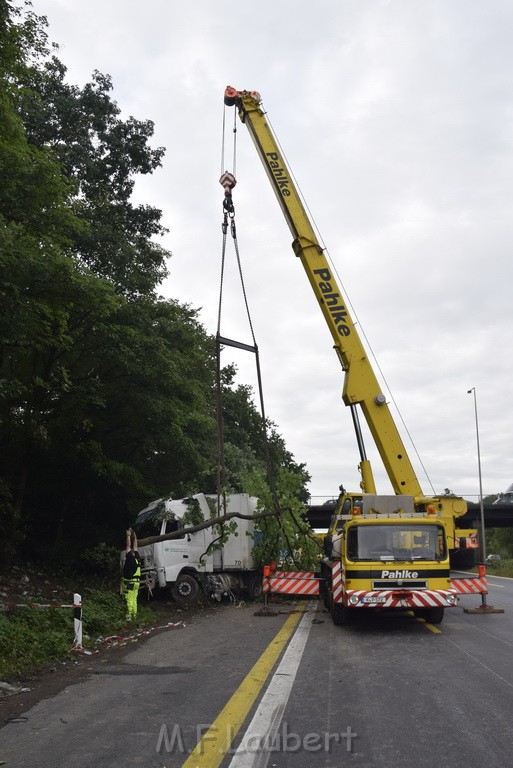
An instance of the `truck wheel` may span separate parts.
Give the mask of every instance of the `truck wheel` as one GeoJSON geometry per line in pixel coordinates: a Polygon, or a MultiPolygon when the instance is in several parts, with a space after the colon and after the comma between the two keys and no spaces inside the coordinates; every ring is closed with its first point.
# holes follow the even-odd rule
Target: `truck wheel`
{"type": "Polygon", "coordinates": [[[338,603],[332,605],[332,609],[331,612],[333,623],[338,626],[342,626],[346,625],[350,622],[350,618],[349,609],[343,605],[338,603]]]}
{"type": "Polygon", "coordinates": [[[426,622],[433,624],[439,624],[442,622],[444,615],[444,607],[437,607],[435,608],[427,609],[424,615],[426,622]]]}
{"type": "Polygon", "coordinates": [[[180,604],[184,604],[192,602],[197,598],[199,591],[199,585],[195,578],[189,574],[181,574],[176,581],[170,586],[170,594],[174,601],[180,604]]]}
{"type": "Polygon", "coordinates": [[[253,575],[249,580],[246,586],[247,593],[250,600],[255,600],[259,598],[262,594],[262,577],[258,575],[253,575]]]}

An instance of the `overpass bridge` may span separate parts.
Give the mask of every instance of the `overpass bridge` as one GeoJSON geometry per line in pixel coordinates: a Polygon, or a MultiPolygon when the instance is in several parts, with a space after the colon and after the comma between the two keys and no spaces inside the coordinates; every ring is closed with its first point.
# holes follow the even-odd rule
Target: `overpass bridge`
{"type": "MultiPolygon", "coordinates": [[[[484,505],[484,510],[485,528],[492,528],[513,527],[513,504],[499,504],[497,505],[484,505]]],[[[324,529],[328,528],[331,517],[334,512],[336,501],[332,500],[319,505],[313,504],[309,505],[307,515],[307,519],[311,527],[315,529],[324,529]]],[[[458,518],[458,527],[463,528],[479,527],[480,523],[480,506],[474,503],[468,510],[466,514],[458,518]]]]}
{"type": "MultiPolygon", "coordinates": [[[[483,505],[485,528],[513,527],[513,504],[483,505]]],[[[333,499],[320,505],[311,504],[308,508],[307,519],[311,527],[315,529],[327,529],[336,506],[336,500],[333,499]]],[[[457,550],[451,554],[451,568],[466,570],[474,567],[478,559],[478,549],[457,550]]],[[[480,505],[472,504],[465,515],[457,518],[457,525],[461,528],[475,528],[480,531],[480,505]]]]}

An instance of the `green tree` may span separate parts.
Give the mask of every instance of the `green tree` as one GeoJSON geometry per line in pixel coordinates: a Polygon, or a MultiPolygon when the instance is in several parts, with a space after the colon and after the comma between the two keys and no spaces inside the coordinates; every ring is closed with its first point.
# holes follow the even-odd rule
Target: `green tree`
{"type": "MultiPolygon", "coordinates": [[[[56,541],[90,549],[99,541],[116,542],[118,533],[151,498],[217,490],[217,468],[213,342],[190,307],[158,298],[154,291],[166,273],[167,254],[153,239],[163,233],[160,210],[131,202],[135,175],[154,171],[160,164],[164,150],[148,147],[154,129],[150,121],[124,120],[111,96],[112,84],[108,76],[94,73],[92,82],[80,89],[65,82],[66,68],[53,54],[46,33],[46,21],[26,9],[24,15],[4,0],[0,0],[0,271],[0,505],[4,535],[15,547],[30,530],[26,540],[44,547],[56,541]]],[[[223,400],[228,487],[234,490],[259,490],[300,513],[297,499],[305,499],[308,476],[303,465],[296,463],[272,422],[267,423],[269,463],[265,461],[262,420],[253,403],[251,388],[234,384],[234,368],[223,371],[223,400]],[[262,478],[274,476],[277,487],[270,492],[262,478]]],[[[290,529],[273,551],[297,555],[295,515],[290,529]]],[[[265,500],[266,514],[275,512],[265,500]]]]}
{"type": "Polygon", "coordinates": [[[134,205],[131,199],[135,175],[152,173],[161,164],[164,148],[151,149],[147,144],[155,129],[151,120],[141,121],[131,117],[122,121],[119,106],[111,99],[112,83],[110,76],[95,71],[91,81],[82,88],[66,83],[66,67],[54,55],[27,69],[17,99],[17,107],[23,121],[29,142],[37,148],[48,147],[53,151],[67,177],[76,181],[77,212],[85,225],[74,242],[76,257],[99,276],[111,280],[117,291],[132,296],[151,293],[167,274],[166,259],[170,254],[153,239],[166,231],[160,222],[162,211],[147,205],[134,205]]]}
{"type": "MultiPolygon", "coordinates": [[[[146,345],[141,341],[143,308],[116,295],[116,291],[131,297],[151,293],[165,272],[165,252],[150,239],[161,232],[159,211],[129,204],[134,174],[149,172],[159,164],[162,151],[146,147],[152,124],[120,120],[118,107],[109,99],[110,80],[99,75],[83,91],[64,84],[65,67],[49,55],[45,21],[28,10],[24,17],[8,3],[0,2],[0,57],[1,73],[0,108],[0,261],[2,313],[0,320],[0,399],[2,478],[0,485],[3,512],[11,538],[22,535],[23,527],[36,521],[49,535],[84,496],[97,508],[91,489],[106,498],[105,488],[123,482],[128,496],[149,481],[139,468],[118,456],[128,426],[120,421],[114,422],[109,407],[116,399],[116,376],[110,376],[105,361],[118,364],[117,378],[138,374],[143,386],[141,371],[151,368],[142,352],[146,345]],[[122,350],[127,350],[132,340],[137,348],[126,354],[128,372],[120,372],[122,350]],[[111,270],[105,270],[84,243],[94,246],[111,270]],[[112,229],[111,235],[91,225],[103,218],[112,229]],[[109,440],[118,446],[118,454],[110,448],[109,440]],[[94,440],[95,431],[105,440],[94,440]]],[[[154,298],[154,322],[167,311],[154,298]]]]}
{"type": "MultiPolygon", "coordinates": [[[[75,278],[74,264],[65,256],[65,248],[81,227],[70,202],[75,190],[74,184],[62,176],[59,165],[49,148],[38,149],[28,144],[22,123],[16,112],[8,70],[19,71],[23,62],[23,51],[17,43],[18,37],[15,26],[6,21],[6,3],[0,6],[4,21],[0,34],[3,38],[0,92],[0,267],[0,298],[2,311],[0,315],[0,416],[2,431],[0,446],[4,458],[3,467],[9,479],[4,478],[0,486],[1,501],[0,506],[7,521],[5,533],[13,535],[18,526],[28,471],[28,458],[45,440],[45,430],[38,403],[48,383],[35,361],[42,347],[58,349],[70,344],[65,321],[69,300],[66,296],[75,278]]],[[[53,385],[62,388],[65,378],[62,371],[55,371],[53,385]]]]}
{"type": "MultiPolygon", "coordinates": [[[[151,499],[167,494],[182,496],[198,485],[202,473],[212,472],[215,424],[210,397],[213,363],[208,364],[212,343],[199,324],[193,311],[176,303],[143,299],[127,301],[113,294],[111,287],[93,279],[84,306],[76,306],[68,321],[73,343],[67,348],[49,350],[46,346],[37,357],[39,367],[47,372],[38,378],[41,390],[37,408],[40,442],[25,449],[25,475],[31,472],[25,515],[42,547],[56,538],[64,543],[77,535],[90,543],[98,538],[115,542],[118,529],[151,499]],[[60,389],[56,386],[60,376],[64,384],[60,389]]],[[[10,446],[17,467],[23,463],[10,446]]]]}
{"type": "Polygon", "coordinates": [[[235,385],[236,369],[228,365],[222,372],[222,396],[224,439],[225,480],[227,492],[247,492],[259,499],[259,510],[256,518],[257,528],[263,534],[254,552],[257,561],[264,563],[276,560],[289,567],[312,568],[318,565],[319,546],[310,533],[310,528],[305,519],[308,494],[306,486],[310,479],[304,464],[298,464],[286,446],[274,423],[268,420],[264,436],[262,417],[254,403],[252,388],[246,385],[235,385]]]}
{"type": "Polygon", "coordinates": [[[236,370],[234,366],[228,365],[222,370],[222,390],[223,434],[226,469],[226,485],[235,492],[246,492],[245,485],[252,470],[257,469],[267,474],[269,469],[277,475],[280,469],[284,468],[298,475],[301,481],[298,489],[299,499],[305,503],[309,497],[305,485],[310,479],[304,465],[296,463],[292,454],[287,450],[285,441],[279,433],[275,424],[268,419],[266,425],[266,433],[269,458],[269,468],[266,460],[265,439],[261,414],[255,404],[253,391],[251,386],[235,383],[236,370]]]}
{"type": "Polygon", "coordinates": [[[258,511],[274,510],[277,515],[256,517],[256,528],[264,534],[254,549],[254,558],[260,563],[267,564],[273,561],[279,563],[281,569],[318,570],[320,547],[314,536],[306,519],[307,506],[301,500],[307,483],[310,478],[306,471],[293,470],[283,466],[278,469],[275,480],[276,494],[269,486],[267,479],[261,471],[255,470],[247,476],[245,485],[249,493],[259,499],[258,511]]]}
{"type": "Polygon", "coordinates": [[[498,528],[491,531],[487,532],[487,548],[495,553],[500,554],[504,557],[513,559],[513,528],[498,528]]]}

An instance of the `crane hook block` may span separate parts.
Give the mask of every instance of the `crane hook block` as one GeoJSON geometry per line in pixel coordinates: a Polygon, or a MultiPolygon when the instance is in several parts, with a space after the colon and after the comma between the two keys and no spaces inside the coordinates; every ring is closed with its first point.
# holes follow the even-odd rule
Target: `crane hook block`
{"type": "Polygon", "coordinates": [[[231,192],[237,183],[234,175],[228,172],[224,172],[220,178],[219,183],[223,186],[225,191],[225,195],[227,196],[231,195],[231,192]]]}

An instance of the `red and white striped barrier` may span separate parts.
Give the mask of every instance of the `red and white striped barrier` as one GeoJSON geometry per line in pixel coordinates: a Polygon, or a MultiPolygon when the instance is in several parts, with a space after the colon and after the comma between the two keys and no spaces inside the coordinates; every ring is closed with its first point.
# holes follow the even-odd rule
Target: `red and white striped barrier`
{"type": "Polygon", "coordinates": [[[459,578],[455,577],[451,578],[451,586],[460,594],[488,594],[487,581],[486,577],[475,576],[473,577],[465,577],[459,578]]]}
{"type": "MultiPolygon", "coordinates": [[[[359,597],[358,601],[352,603],[353,607],[382,607],[390,608],[399,607],[406,603],[413,608],[424,608],[452,606],[454,602],[447,602],[447,596],[455,593],[462,594],[488,594],[486,575],[486,569],[480,565],[478,575],[452,576],[449,590],[418,590],[405,588],[375,591],[371,590],[345,590],[345,575],[339,560],[332,563],[332,585],[333,603],[346,602],[353,595],[359,597]]],[[[312,597],[320,595],[320,578],[315,572],[287,571],[272,571],[270,566],[265,566],[262,585],[263,592],[266,597],[270,594],[280,594],[312,597]]]]}
{"type": "MultiPolygon", "coordinates": [[[[486,575],[486,566],[483,564],[478,564],[478,574],[476,575],[467,574],[461,577],[455,575],[451,576],[451,586],[460,594],[480,594],[483,596],[488,594],[488,589],[486,575]]],[[[486,602],[486,598],[484,596],[482,601],[486,602]]]]}
{"type": "Polygon", "coordinates": [[[294,595],[311,597],[319,595],[319,577],[312,572],[290,571],[283,572],[277,571],[268,575],[264,569],[262,588],[263,593],[294,595]]]}
{"type": "Polygon", "coordinates": [[[345,585],[345,573],[342,569],[340,561],[335,561],[332,566],[332,583],[333,603],[338,603],[342,602],[345,585]]]}

